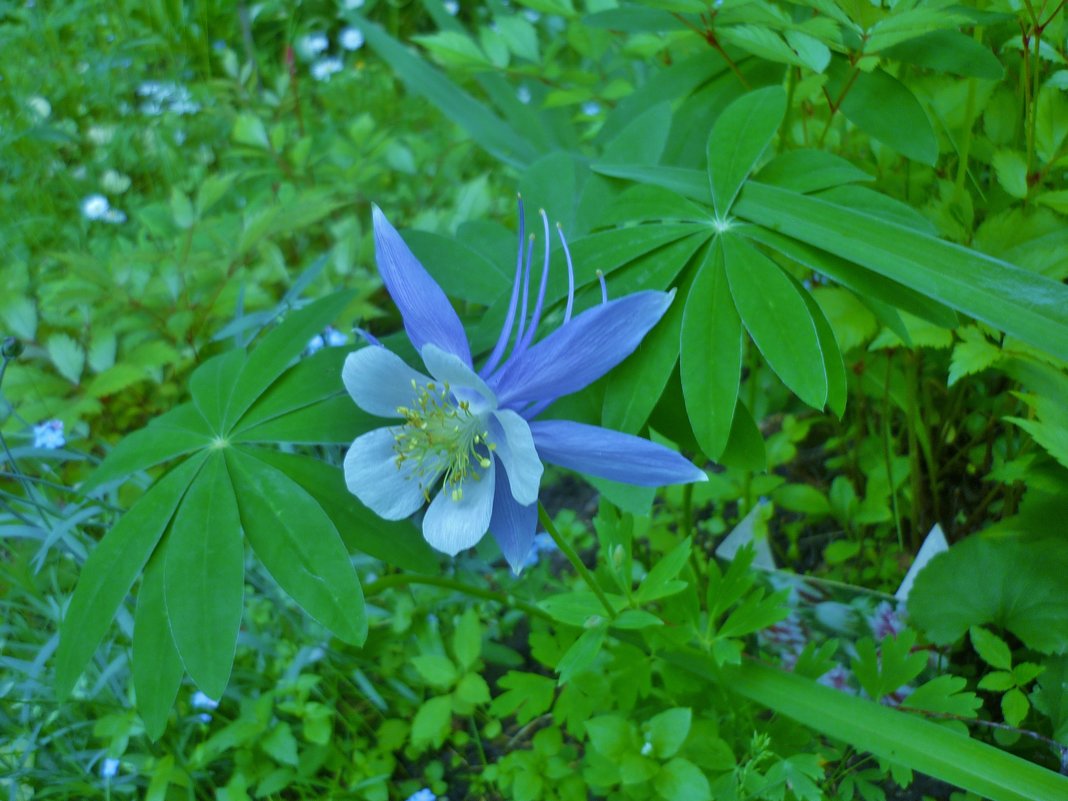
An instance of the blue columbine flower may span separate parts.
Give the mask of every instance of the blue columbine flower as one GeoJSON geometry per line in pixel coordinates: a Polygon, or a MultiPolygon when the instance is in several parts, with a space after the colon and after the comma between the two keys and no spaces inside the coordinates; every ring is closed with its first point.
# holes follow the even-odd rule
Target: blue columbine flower
{"type": "Polygon", "coordinates": [[[422,534],[431,546],[451,555],[476,544],[490,530],[514,571],[521,570],[534,538],[543,461],[599,477],[645,486],[704,481],[705,474],[676,452],[641,438],[573,421],[534,419],[554,400],[587,387],[630,354],[671,304],[674,292],[644,291],[602,303],[573,317],[574,280],[569,251],[560,231],[569,274],[569,288],[562,326],[535,342],[544,303],[549,270],[549,226],[544,211],[545,251],[539,294],[528,317],[532,247],[525,248],[521,202],[519,252],[508,312],[496,345],[483,367],[476,373],[467,337],[453,307],[380,210],[373,210],[377,264],[386,288],[400,311],[407,334],[431,376],[424,375],[372,339],[372,344],[349,355],[343,369],[344,384],[359,407],[374,415],[401,420],[357,437],[344,459],[347,487],[369,508],[390,521],[407,518],[429,501],[422,534]]]}

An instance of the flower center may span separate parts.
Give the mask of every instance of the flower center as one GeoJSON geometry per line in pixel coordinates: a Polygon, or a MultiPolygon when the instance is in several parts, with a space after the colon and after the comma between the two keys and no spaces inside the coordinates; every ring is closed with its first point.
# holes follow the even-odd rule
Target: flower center
{"type": "Polygon", "coordinates": [[[483,416],[472,413],[468,401],[459,401],[453,396],[447,383],[442,388],[431,382],[421,387],[412,381],[416,396],[412,407],[398,407],[397,411],[406,422],[396,431],[394,448],[398,469],[408,464],[412,475],[419,478],[425,497],[429,500],[429,484],[439,475],[443,475],[442,488],[449,491],[454,502],[462,499],[462,483],[469,478],[478,481],[481,477],[479,470],[491,467],[490,453],[495,447],[489,441],[483,416]]]}

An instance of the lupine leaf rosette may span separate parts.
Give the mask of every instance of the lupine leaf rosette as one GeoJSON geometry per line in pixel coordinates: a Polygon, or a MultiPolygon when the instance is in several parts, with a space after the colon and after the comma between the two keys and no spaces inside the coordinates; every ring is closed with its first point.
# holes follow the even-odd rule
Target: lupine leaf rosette
{"type": "Polygon", "coordinates": [[[678,453],[639,437],[571,421],[534,419],[554,400],[585,388],[630,355],[671,304],[674,292],[644,291],[602,303],[573,316],[574,278],[566,243],[560,234],[569,269],[569,289],[563,324],[536,342],[549,274],[549,225],[543,211],[545,254],[538,294],[530,313],[532,247],[525,248],[521,203],[519,248],[509,308],[498,341],[485,364],[476,372],[465,330],[445,294],[413,254],[379,208],[373,209],[377,265],[387,290],[399,308],[406,332],[429,374],[420,373],[376,341],[346,357],[343,382],[357,405],[367,413],[399,421],[359,436],[347,452],[344,465],[347,488],[380,517],[392,520],[406,519],[429,501],[422,528],[428,544],[450,555],[473,546],[490,530],[514,571],[519,572],[532,545],[537,522],[537,502],[544,461],[598,477],[644,486],[703,481],[706,475],[678,453]]]}

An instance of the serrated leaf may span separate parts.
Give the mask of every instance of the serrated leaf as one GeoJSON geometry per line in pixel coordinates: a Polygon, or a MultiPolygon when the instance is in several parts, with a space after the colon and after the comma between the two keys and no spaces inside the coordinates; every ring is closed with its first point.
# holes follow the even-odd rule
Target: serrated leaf
{"type": "Polygon", "coordinates": [[[996,671],[983,676],[977,685],[978,689],[996,692],[1003,692],[1017,685],[1011,673],[1004,671],[996,671]]]}
{"type": "Polygon", "coordinates": [[[458,699],[468,704],[475,705],[490,703],[490,695],[489,688],[485,680],[478,673],[467,673],[460,680],[456,687],[455,694],[458,699]]]}
{"type": "Polygon", "coordinates": [[[358,646],[362,645],[367,635],[367,621],[362,590],[354,568],[334,524],[322,508],[306,491],[283,472],[256,458],[252,452],[232,447],[226,451],[226,462],[238,501],[241,525],[255,553],[281,588],[309,614],[345,642],[358,646]]]}
{"type": "Polygon", "coordinates": [[[1047,659],[1043,664],[1045,669],[1038,678],[1038,686],[1032,697],[1035,707],[1050,719],[1053,738],[1063,745],[1068,745],[1068,655],[1047,659]]]}
{"type": "Polygon", "coordinates": [[[979,626],[972,626],[969,631],[972,644],[979,656],[989,665],[999,670],[1008,671],[1012,669],[1012,659],[1011,652],[1006,642],[996,635],[979,626]]]}
{"type": "Polygon", "coordinates": [[[145,724],[146,732],[153,741],[158,740],[163,733],[184,673],[183,667],[171,634],[164,598],[164,580],[163,569],[166,543],[164,542],[145,568],[141,586],[138,592],[133,635],[132,671],[138,712],[145,724]]]}
{"type": "Polygon", "coordinates": [[[491,706],[491,714],[501,717],[514,714],[518,723],[524,725],[549,710],[555,697],[556,683],[553,679],[543,675],[514,671],[510,671],[497,681],[497,685],[506,691],[494,699],[491,706]]]}
{"type": "Polygon", "coordinates": [[[1011,150],[999,150],[993,155],[992,162],[998,181],[1006,192],[1014,197],[1021,198],[1026,198],[1028,193],[1028,180],[1026,159],[1020,152],[1011,150]]]}
{"type": "Polygon", "coordinates": [[[234,122],[232,136],[235,142],[242,144],[264,149],[268,149],[270,146],[265,126],[259,118],[249,113],[243,113],[238,115],[234,122]]]}
{"type": "Polygon", "coordinates": [[[974,693],[963,691],[967,684],[966,680],[958,676],[942,675],[930,680],[911,692],[903,701],[903,705],[909,708],[954,715],[972,719],[983,702],[974,693]]]}
{"type": "Polygon", "coordinates": [[[467,609],[461,617],[454,631],[452,640],[453,652],[462,669],[469,670],[474,666],[480,656],[482,645],[482,631],[478,616],[473,609],[467,609]]]}
{"type": "Polygon", "coordinates": [[[50,358],[57,371],[65,378],[73,384],[79,384],[85,363],[85,353],[80,344],[67,334],[57,332],[50,336],[47,345],[47,350],[50,358]]]}
{"type": "Polygon", "coordinates": [[[207,455],[187,460],[162,479],[123,515],[118,522],[92,550],[81,571],[77,585],[60,627],[60,639],[55,662],[57,695],[61,701],[69,695],[76,681],[107,631],[116,612],[162,536],[188,487],[195,478],[207,455]]]}
{"type": "Polygon", "coordinates": [[[452,717],[452,702],[448,696],[428,699],[418,710],[412,722],[411,737],[412,745],[418,748],[424,748],[428,746],[440,748],[448,735],[452,717]]]}
{"type": "Polygon", "coordinates": [[[169,537],[164,567],[165,601],[174,641],[186,670],[200,689],[211,698],[221,698],[230,675],[243,608],[244,580],[244,550],[237,502],[222,452],[214,451],[187,492],[174,519],[169,537]]]}
{"type": "Polygon", "coordinates": [[[635,599],[638,604],[645,604],[680,591],[674,581],[689,560],[692,546],[692,539],[688,537],[676,545],[666,554],[655,562],[652,567],[640,583],[635,595],[635,599]]]}
{"type": "Polygon", "coordinates": [[[1007,724],[1014,727],[1018,727],[1023,721],[1030,709],[1030,705],[1025,694],[1018,689],[1014,688],[1005,693],[1002,697],[1001,705],[1002,713],[1007,724]]]}
{"type": "Polygon", "coordinates": [[[728,105],[716,120],[707,142],[708,173],[714,207],[719,218],[725,220],[742,185],[753,170],[769,145],[782,121],[786,108],[786,94],[781,88],[776,86],[749,92],[728,105]]]}
{"type": "Polygon", "coordinates": [[[9,297],[0,308],[0,316],[10,333],[21,339],[29,341],[35,339],[38,321],[36,307],[30,298],[16,294],[14,297],[9,297]]]}
{"type": "Polygon", "coordinates": [[[281,764],[297,766],[299,762],[298,744],[288,723],[280,721],[265,737],[261,738],[259,744],[265,753],[281,764]]]}
{"type": "Polygon", "coordinates": [[[563,685],[571,681],[574,677],[590,668],[599,654],[607,634],[607,627],[602,625],[585,630],[582,634],[565,652],[556,667],[558,675],[558,684],[563,685]]]}
{"type": "Polygon", "coordinates": [[[958,331],[961,341],[955,345],[952,354],[948,380],[948,384],[952,386],[962,377],[980,372],[996,364],[1002,355],[999,347],[989,341],[983,333],[976,327],[968,327],[958,331]]]}
{"type": "Polygon", "coordinates": [[[412,658],[411,662],[422,679],[431,686],[444,689],[451,688],[456,682],[459,676],[456,666],[446,656],[439,654],[421,654],[412,658]]]}

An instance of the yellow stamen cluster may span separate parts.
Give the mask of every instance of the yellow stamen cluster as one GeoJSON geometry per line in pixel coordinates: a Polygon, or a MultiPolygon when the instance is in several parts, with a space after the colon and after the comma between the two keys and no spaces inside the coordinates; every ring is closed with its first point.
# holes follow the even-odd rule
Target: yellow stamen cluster
{"type": "Polygon", "coordinates": [[[442,488],[449,491],[453,501],[462,500],[462,484],[466,479],[478,480],[482,477],[475,467],[486,469],[491,465],[489,452],[495,449],[483,427],[483,420],[471,412],[468,402],[455,400],[447,383],[442,388],[431,382],[421,387],[413,379],[412,386],[415,393],[415,401],[412,407],[398,407],[397,412],[406,420],[395,435],[394,450],[398,469],[408,464],[412,476],[419,480],[425,497],[430,500],[430,487],[427,482],[443,474],[442,488]]]}

